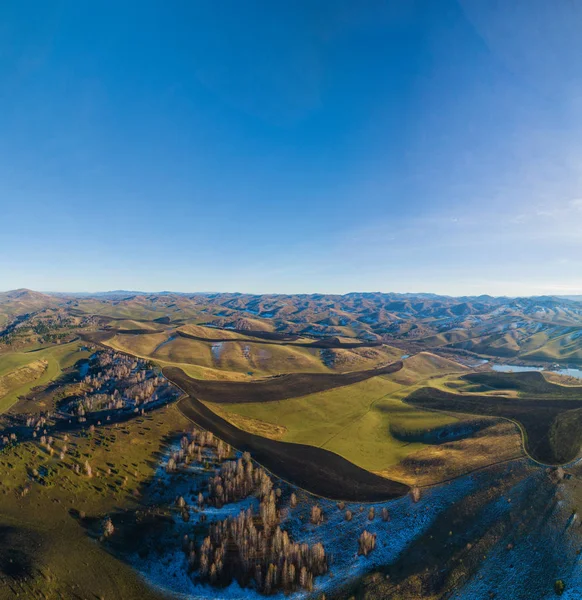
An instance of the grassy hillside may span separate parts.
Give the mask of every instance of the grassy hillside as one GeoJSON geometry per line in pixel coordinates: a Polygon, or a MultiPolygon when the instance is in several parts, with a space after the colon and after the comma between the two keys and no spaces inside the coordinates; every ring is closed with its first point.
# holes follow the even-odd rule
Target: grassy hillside
{"type": "Polygon", "coordinates": [[[138,321],[131,319],[117,319],[109,321],[107,324],[110,327],[114,329],[127,330],[149,330],[153,332],[160,331],[158,330],[163,329],[163,325],[152,321],[138,321]]]}
{"type": "Polygon", "coordinates": [[[147,334],[118,334],[105,342],[112,348],[157,361],[163,365],[190,365],[217,371],[215,377],[220,377],[222,372],[226,373],[225,378],[229,378],[228,373],[233,372],[259,377],[285,373],[318,373],[345,372],[368,369],[397,360],[401,354],[400,350],[387,345],[375,347],[347,348],[315,348],[309,346],[314,340],[301,340],[288,344],[282,341],[264,341],[247,338],[238,333],[188,325],[178,330],[193,335],[212,335],[214,339],[225,339],[219,342],[206,341],[182,336],[175,331],[147,334]]]}
{"type": "Polygon", "coordinates": [[[505,373],[499,372],[481,372],[468,374],[462,377],[464,381],[482,386],[486,389],[501,391],[515,391],[524,397],[535,397],[540,396],[544,397],[567,398],[577,399],[582,398],[582,386],[565,386],[550,382],[545,378],[543,373],[538,372],[505,373]]]}
{"type": "MultiPolygon", "coordinates": [[[[507,377],[508,385],[513,392],[517,387],[521,390],[519,398],[504,396],[453,393],[442,388],[426,387],[413,391],[405,400],[416,408],[434,410],[449,414],[452,412],[505,418],[519,424],[527,452],[535,459],[545,464],[562,464],[572,461],[579,455],[582,448],[582,396],[575,388],[550,384],[538,373],[530,373],[526,375],[540,375],[535,378],[519,378],[507,377]]],[[[498,374],[495,374],[495,381],[499,382],[498,374]]]]}
{"type": "Polygon", "coordinates": [[[27,394],[34,387],[48,383],[56,378],[66,369],[82,358],[87,357],[88,353],[79,351],[82,344],[78,342],[72,342],[68,344],[53,346],[30,352],[17,352],[0,355],[0,376],[6,387],[0,386],[0,412],[6,411],[17,401],[19,396],[27,394]],[[6,393],[2,394],[2,388],[6,393]],[[23,370],[24,366],[29,368],[23,370]]]}
{"type": "Polygon", "coordinates": [[[430,352],[421,352],[404,361],[404,368],[393,376],[394,381],[403,385],[412,385],[423,379],[429,378],[452,373],[463,373],[469,370],[467,367],[455,361],[441,357],[430,352]]]}
{"type": "MultiPolygon", "coordinates": [[[[237,420],[241,417],[255,419],[286,430],[280,439],[286,441],[314,445],[337,453],[358,465],[372,471],[383,471],[408,455],[424,448],[426,444],[402,442],[390,434],[390,423],[413,429],[429,429],[456,422],[456,417],[419,410],[403,403],[402,398],[428,378],[462,370],[462,366],[445,359],[438,360],[429,355],[407,360],[403,370],[393,374],[376,377],[356,384],[301,397],[267,403],[223,404],[218,408],[225,417],[240,427],[245,427],[237,420]]],[[[218,409],[215,404],[207,403],[214,410],[218,409]]]]}
{"type": "Polygon", "coordinates": [[[0,292],[0,327],[8,318],[29,313],[60,304],[59,300],[51,296],[41,293],[26,289],[20,289],[7,292],[0,292]]]}
{"type": "Polygon", "coordinates": [[[2,509],[0,513],[0,534],[9,551],[0,550],[0,565],[16,576],[2,578],[0,598],[140,598],[144,600],[162,600],[162,595],[146,585],[128,565],[116,559],[90,537],[79,515],[84,514],[89,523],[102,518],[105,514],[125,508],[138,508],[142,486],[153,476],[158,454],[169,435],[183,431],[190,423],[173,407],[166,407],[155,414],[118,426],[104,426],[92,435],[71,432],[66,442],[61,435],[55,437],[54,446],[59,450],[66,444],[69,450],[62,461],[58,452],[51,454],[37,444],[28,442],[7,450],[0,455],[0,493],[2,497],[2,509]],[[75,464],[83,465],[86,459],[91,462],[93,477],[75,473],[72,468],[75,464]]]}

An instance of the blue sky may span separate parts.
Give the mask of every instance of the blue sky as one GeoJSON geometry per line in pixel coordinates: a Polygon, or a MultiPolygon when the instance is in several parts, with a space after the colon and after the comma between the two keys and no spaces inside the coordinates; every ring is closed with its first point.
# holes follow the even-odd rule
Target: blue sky
{"type": "Polygon", "coordinates": [[[86,291],[115,289],[266,292],[428,291],[451,294],[495,294],[582,293],[582,62],[582,4],[549,0],[378,1],[246,1],[100,2],[4,0],[0,8],[0,289],[23,287],[43,290],[86,291]]]}

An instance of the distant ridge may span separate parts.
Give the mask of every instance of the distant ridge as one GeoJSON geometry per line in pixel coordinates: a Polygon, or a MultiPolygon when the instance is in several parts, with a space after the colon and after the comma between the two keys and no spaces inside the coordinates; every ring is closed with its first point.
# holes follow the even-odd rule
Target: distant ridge
{"type": "Polygon", "coordinates": [[[517,301],[522,300],[544,302],[559,301],[582,302],[582,295],[542,295],[520,296],[494,296],[486,294],[471,296],[455,296],[424,292],[349,292],[345,294],[311,293],[269,293],[255,294],[239,292],[229,292],[199,291],[189,292],[165,290],[161,291],[126,290],[114,290],[90,292],[71,292],[51,291],[41,292],[25,288],[0,292],[0,297],[15,299],[24,298],[30,298],[45,299],[51,297],[74,298],[112,298],[146,296],[180,296],[184,297],[201,296],[253,298],[288,298],[297,297],[313,299],[334,298],[372,299],[381,298],[399,301],[410,300],[421,300],[434,301],[443,300],[461,302],[474,302],[493,303],[517,301]]]}

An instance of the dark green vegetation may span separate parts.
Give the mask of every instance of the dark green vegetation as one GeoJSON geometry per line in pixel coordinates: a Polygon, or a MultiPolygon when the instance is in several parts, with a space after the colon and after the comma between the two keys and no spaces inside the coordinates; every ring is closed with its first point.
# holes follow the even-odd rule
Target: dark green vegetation
{"type": "Polygon", "coordinates": [[[533,372],[520,374],[504,373],[486,373],[468,374],[461,379],[467,382],[481,386],[480,390],[495,390],[513,392],[518,392],[519,396],[513,397],[473,393],[457,394],[441,389],[426,387],[415,391],[407,397],[406,401],[420,408],[450,412],[501,417],[517,422],[521,427],[526,450],[535,459],[546,464],[564,464],[573,460],[579,455],[582,445],[582,388],[557,385],[546,381],[541,373],[533,372]]]}
{"type": "Polygon", "coordinates": [[[188,376],[184,371],[176,367],[165,367],[163,371],[164,375],[192,397],[218,403],[227,402],[267,402],[307,395],[339,387],[351,385],[377,376],[390,374],[399,371],[403,366],[402,361],[375,369],[338,374],[292,373],[252,382],[198,380],[188,376]]]}
{"type": "Polygon", "coordinates": [[[250,452],[257,461],[278,476],[317,495],[340,500],[370,502],[390,499],[405,495],[409,490],[408,486],[373,474],[357,466],[334,453],[312,446],[274,441],[239,429],[220,417],[195,398],[191,396],[179,401],[179,407],[183,414],[198,425],[210,431],[237,449],[250,452]]]}

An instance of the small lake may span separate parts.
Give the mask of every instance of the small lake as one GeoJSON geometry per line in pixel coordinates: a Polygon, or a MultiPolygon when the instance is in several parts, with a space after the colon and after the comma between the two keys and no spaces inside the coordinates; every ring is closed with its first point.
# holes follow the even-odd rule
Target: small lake
{"type": "Polygon", "coordinates": [[[523,372],[536,372],[547,371],[566,376],[582,379],[582,369],[576,368],[551,368],[547,369],[543,367],[538,367],[522,365],[496,364],[492,364],[492,370],[499,372],[512,372],[516,373],[523,372]]]}
{"type": "Polygon", "coordinates": [[[520,365],[498,364],[492,365],[492,370],[499,372],[511,373],[528,372],[542,371],[545,369],[542,367],[537,367],[520,365]]]}
{"type": "Polygon", "coordinates": [[[88,373],[90,364],[88,360],[87,360],[80,365],[79,370],[79,376],[80,378],[84,378],[88,373]]]}

